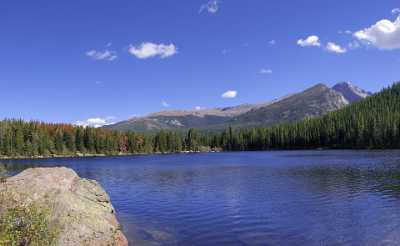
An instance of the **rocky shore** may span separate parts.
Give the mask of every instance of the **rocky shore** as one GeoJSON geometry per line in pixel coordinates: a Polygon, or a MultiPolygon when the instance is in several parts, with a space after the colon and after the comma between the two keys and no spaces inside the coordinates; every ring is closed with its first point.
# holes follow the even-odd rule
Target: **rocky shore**
{"type": "MultiPolygon", "coordinates": [[[[16,207],[28,207],[33,204],[40,210],[46,211],[48,227],[57,232],[54,241],[55,245],[63,246],[88,245],[103,246],[109,245],[124,246],[128,245],[127,239],[123,234],[119,223],[116,218],[115,211],[110,201],[109,197],[99,184],[96,181],[80,178],[72,169],[58,168],[36,168],[28,169],[15,176],[0,180],[0,217],[16,207]]],[[[15,221],[21,223],[16,217],[15,221]]]]}
{"type": "Polygon", "coordinates": [[[61,155],[53,154],[44,156],[40,155],[36,156],[4,156],[0,155],[0,160],[14,160],[31,159],[29,160],[36,159],[41,159],[62,158],[69,158],[102,157],[113,157],[128,156],[149,155],[158,155],[179,154],[183,154],[204,153],[215,153],[224,152],[220,149],[216,149],[218,150],[213,150],[191,151],[169,152],[155,152],[145,153],[147,152],[139,153],[128,153],[106,154],[99,154],[83,153],[69,154],[61,155]]]}

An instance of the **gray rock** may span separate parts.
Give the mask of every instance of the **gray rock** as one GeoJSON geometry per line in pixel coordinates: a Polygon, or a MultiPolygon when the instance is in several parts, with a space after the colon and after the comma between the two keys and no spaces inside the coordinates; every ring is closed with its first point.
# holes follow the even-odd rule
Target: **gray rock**
{"type": "Polygon", "coordinates": [[[332,89],[342,94],[346,100],[352,103],[359,101],[367,97],[372,95],[372,93],[366,91],[354,85],[350,82],[341,82],[343,83],[339,83],[332,87],[332,89]]]}
{"type": "Polygon", "coordinates": [[[59,233],[57,239],[57,245],[63,246],[88,245],[97,245],[102,246],[110,245],[123,246],[128,245],[127,240],[121,231],[120,226],[116,218],[114,209],[107,194],[96,181],[84,179],[80,178],[73,170],[61,167],[62,168],[36,168],[28,169],[17,175],[9,178],[4,182],[0,184],[0,191],[7,191],[7,194],[12,194],[12,198],[8,199],[9,202],[2,202],[0,205],[0,213],[8,208],[19,205],[28,205],[32,203],[38,204],[49,211],[49,226],[59,228],[59,233]]]}

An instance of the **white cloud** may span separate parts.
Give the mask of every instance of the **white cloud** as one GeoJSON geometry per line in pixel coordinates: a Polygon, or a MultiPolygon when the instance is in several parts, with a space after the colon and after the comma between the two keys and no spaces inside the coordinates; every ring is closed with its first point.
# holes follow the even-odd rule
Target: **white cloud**
{"type": "Polygon", "coordinates": [[[175,55],[177,52],[177,47],[173,44],[166,45],[164,44],[157,44],[149,42],[145,42],[138,46],[135,46],[131,45],[129,49],[129,53],[140,59],[145,59],[153,57],[158,56],[162,58],[166,58],[175,55]]]}
{"type": "Polygon", "coordinates": [[[162,100],[161,103],[162,106],[167,108],[168,107],[172,106],[169,104],[164,100],[162,100]]]}
{"type": "Polygon", "coordinates": [[[347,52],[347,49],[342,47],[341,46],[337,44],[332,42],[328,42],[326,46],[326,49],[331,52],[335,53],[342,54],[347,52]]]}
{"type": "Polygon", "coordinates": [[[235,98],[237,95],[238,94],[237,91],[233,90],[229,90],[225,92],[220,96],[223,98],[235,98]]]}
{"type": "Polygon", "coordinates": [[[392,11],[392,14],[397,15],[399,15],[400,13],[400,8],[396,8],[392,9],[391,13],[392,11]]]}
{"type": "Polygon", "coordinates": [[[213,14],[217,13],[219,9],[219,1],[217,0],[210,0],[208,3],[201,5],[199,12],[200,13],[201,13],[205,10],[207,10],[208,13],[213,14]]]}
{"type": "Polygon", "coordinates": [[[270,69],[263,68],[258,72],[261,74],[272,74],[272,70],[270,69]]]}
{"type": "Polygon", "coordinates": [[[201,110],[203,108],[199,106],[197,106],[196,105],[195,110],[201,110]]]}
{"type": "Polygon", "coordinates": [[[271,46],[273,46],[277,43],[276,42],[275,40],[271,40],[267,43],[271,46]]]}
{"type": "Polygon", "coordinates": [[[100,60],[113,61],[118,58],[117,57],[116,52],[108,50],[100,51],[95,50],[91,50],[86,52],[86,56],[90,57],[95,60],[100,60]]]}
{"type": "Polygon", "coordinates": [[[378,49],[387,50],[397,49],[400,48],[400,16],[393,22],[386,19],[381,20],[369,27],[354,33],[354,37],[361,41],[374,46],[378,48],[378,49]]]}
{"type": "Polygon", "coordinates": [[[113,124],[115,119],[115,117],[111,116],[103,118],[99,117],[94,118],[90,118],[84,121],[77,121],[75,124],[79,126],[88,127],[94,127],[96,128],[101,127],[107,125],[113,124]]]}
{"type": "Polygon", "coordinates": [[[312,35],[310,36],[303,40],[304,39],[299,39],[297,42],[298,45],[302,47],[314,46],[318,46],[319,47],[321,45],[319,41],[319,37],[314,35],[312,35]]]}

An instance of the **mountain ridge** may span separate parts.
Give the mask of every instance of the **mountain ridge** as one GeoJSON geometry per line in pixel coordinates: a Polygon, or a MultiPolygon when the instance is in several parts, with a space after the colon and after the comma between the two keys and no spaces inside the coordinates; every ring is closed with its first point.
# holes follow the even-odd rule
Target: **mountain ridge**
{"type": "Polygon", "coordinates": [[[192,128],[215,130],[222,129],[229,125],[240,127],[265,126],[301,120],[305,118],[310,118],[324,115],[329,112],[337,110],[349,104],[363,99],[372,94],[356,86],[349,82],[342,82],[330,87],[322,83],[317,84],[300,92],[287,95],[268,102],[253,104],[244,104],[228,107],[219,107],[207,109],[193,110],[172,110],[156,112],[143,117],[136,117],[107,126],[105,128],[122,131],[134,130],[139,132],[156,131],[163,129],[170,130],[181,130],[192,128]]]}

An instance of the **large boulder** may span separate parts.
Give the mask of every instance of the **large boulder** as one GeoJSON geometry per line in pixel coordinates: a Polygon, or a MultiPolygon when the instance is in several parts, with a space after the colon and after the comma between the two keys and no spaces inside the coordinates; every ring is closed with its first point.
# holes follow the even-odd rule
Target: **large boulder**
{"type": "Polygon", "coordinates": [[[0,183],[0,192],[8,194],[9,198],[0,203],[0,214],[9,209],[16,206],[26,206],[32,204],[48,210],[48,221],[50,226],[59,230],[56,240],[56,244],[61,246],[92,245],[104,246],[109,245],[124,246],[129,244],[121,231],[120,226],[116,218],[114,209],[107,194],[96,181],[80,178],[73,170],[62,167],[58,168],[36,168],[28,169],[13,177],[8,178],[0,183]]]}

